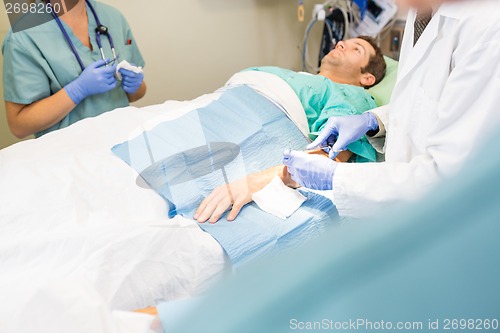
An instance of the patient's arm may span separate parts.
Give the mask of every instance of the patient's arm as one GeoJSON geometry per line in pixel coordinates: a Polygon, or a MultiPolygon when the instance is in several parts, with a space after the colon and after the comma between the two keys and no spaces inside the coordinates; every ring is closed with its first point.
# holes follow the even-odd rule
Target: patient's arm
{"type": "MultiPolygon", "coordinates": [[[[291,177],[286,167],[282,165],[256,173],[251,174],[244,178],[229,184],[218,187],[202,202],[196,211],[194,218],[199,222],[203,223],[208,221],[215,224],[227,210],[233,205],[227,217],[228,221],[233,221],[244,206],[252,201],[252,195],[261,190],[274,179],[274,177],[279,176],[284,184],[292,188],[296,188],[301,187],[291,177]]],[[[348,150],[338,155],[336,162],[347,162],[352,155],[348,150]]],[[[314,154],[320,154],[328,158],[327,154],[321,150],[308,152],[314,154]]]]}
{"type": "MultiPolygon", "coordinates": [[[[339,163],[344,163],[349,161],[349,160],[353,155],[353,153],[351,151],[348,150],[340,152],[334,160],[339,163]]],[[[321,149],[317,149],[315,150],[308,151],[306,152],[310,154],[314,154],[321,155],[327,157],[329,156],[328,153],[327,153],[321,149]]]]}
{"type": "Polygon", "coordinates": [[[244,178],[231,183],[228,185],[224,185],[217,188],[201,203],[196,212],[194,218],[199,222],[203,223],[207,221],[211,223],[216,223],[227,210],[232,206],[231,210],[227,217],[228,221],[233,221],[237,216],[242,208],[244,206],[252,201],[252,195],[262,189],[276,176],[280,176],[289,187],[294,185],[284,166],[277,166],[258,173],[251,174],[244,178]]]}
{"type": "Polygon", "coordinates": [[[139,313],[147,314],[156,316],[157,314],[158,316],[158,311],[156,307],[148,307],[150,308],[146,308],[134,311],[134,312],[139,313]]]}

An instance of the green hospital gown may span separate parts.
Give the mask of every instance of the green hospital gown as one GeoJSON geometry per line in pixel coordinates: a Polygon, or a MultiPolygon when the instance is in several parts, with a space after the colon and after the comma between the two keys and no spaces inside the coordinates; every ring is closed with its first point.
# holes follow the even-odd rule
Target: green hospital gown
{"type": "MultiPolygon", "coordinates": [[[[255,67],[246,70],[249,71],[258,71],[273,74],[279,77],[289,84],[298,97],[305,111],[311,135],[311,139],[314,139],[323,128],[326,122],[330,117],[335,116],[357,115],[377,107],[374,99],[364,88],[351,85],[336,83],[325,77],[317,75],[312,75],[305,73],[300,73],[289,70],[276,67],[255,67]]],[[[355,154],[357,162],[376,161],[376,153],[374,148],[369,143],[365,137],[347,147],[348,149],[355,154]]]]}
{"type": "MultiPolygon", "coordinates": [[[[82,71],[76,58],[54,19],[46,23],[20,32],[9,32],[6,37],[2,48],[4,59],[3,73],[5,101],[27,105],[53,95],[79,76],[82,71]]],[[[107,26],[114,41],[116,52],[119,57],[119,61],[126,60],[139,66],[144,66],[144,61],[127,21],[119,11],[107,5],[90,0],[96,11],[102,24],[107,26]]],[[[120,107],[125,107],[129,105],[128,97],[118,82],[116,88],[109,92],[88,97],[79,104],[64,118],[57,124],[46,130],[36,133],[37,137],[52,131],[66,127],[84,118],[93,117],[120,107]]],[[[96,21],[89,8],[87,6],[90,39],[93,49],[92,51],[83,44],[66,24],[62,22],[81,58],[85,67],[102,58],[96,42],[96,21]]],[[[106,57],[112,58],[112,52],[106,36],[102,36],[102,43],[106,57]]],[[[20,19],[16,24],[24,24],[23,20],[30,20],[29,15],[20,19]]]]}

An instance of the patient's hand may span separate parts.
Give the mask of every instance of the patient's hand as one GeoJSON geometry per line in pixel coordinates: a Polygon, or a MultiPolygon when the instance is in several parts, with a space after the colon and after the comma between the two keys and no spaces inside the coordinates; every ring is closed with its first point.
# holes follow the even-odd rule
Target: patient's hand
{"type": "Polygon", "coordinates": [[[257,189],[251,189],[251,183],[248,176],[246,178],[233,182],[228,185],[224,185],[217,188],[206,198],[202,202],[195,213],[194,217],[198,222],[203,223],[207,221],[211,223],[216,223],[228,209],[232,206],[231,210],[227,217],[228,221],[233,221],[239,213],[243,206],[251,202],[251,196],[259,190],[257,189]]]}
{"type": "Polygon", "coordinates": [[[280,176],[288,186],[295,185],[287,171],[283,166],[278,166],[258,173],[252,174],[242,179],[229,184],[218,187],[202,202],[196,211],[194,217],[198,222],[203,223],[207,221],[211,223],[216,223],[228,209],[233,205],[227,217],[227,221],[234,221],[242,208],[252,201],[252,195],[261,190],[276,176],[280,176]]]}
{"type": "MultiPolygon", "coordinates": [[[[218,187],[203,201],[195,212],[194,219],[201,223],[209,222],[215,223],[231,208],[227,218],[228,221],[234,221],[241,210],[245,205],[251,202],[253,194],[263,189],[266,185],[270,183],[274,177],[279,176],[282,180],[284,184],[292,188],[296,188],[301,187],[291,177],[285,166],[279,166],[257,173],[248,176],[242,179],[229,184],[218,187]]],[[[352,153],[346,151],[338,155],[336,161],[341,162],[347,161],[350,157],[352,153]]],[[[328,154],[320,150],[315,151],[309,151],[310,154],[319,154],[328,158],[328,154]]]]}

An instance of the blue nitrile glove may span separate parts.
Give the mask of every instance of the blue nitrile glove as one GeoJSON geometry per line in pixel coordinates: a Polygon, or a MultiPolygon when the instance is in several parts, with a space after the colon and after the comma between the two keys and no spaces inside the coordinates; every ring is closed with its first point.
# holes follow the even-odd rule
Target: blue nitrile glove
{"type": "MultiPolygon", "coordinates": [[[[122,76],[122,88],[126,93],[131,94],[135,94],[142,84],[144,79],[144,73],[136,73],[123,68],[119,69],[119,71],[122,76]]],[[[130,64],[134,66],[136,65],[132,64],[130,64]]]]}
{"type": "Polygon", "coordinates": [[[292,179],[302,186],[308,188],[318,190],[332,190],[333,177],[337,166],[337,163],[323,156],[288,150],[284,152],[283,164],[287,167],[292,179]]]}
{"type": "Polygon", "coordinates": [[[307,147],[308,150],[314,149],[318,147],[330,147],[329,156],[332,160],[342,151],[346,150],[348,145],[362,138],[367,132],[376,130],[379,126],[376,116],[370,112],[366,112],[361,115],[341,116],[329,118],[323,129],[320,133],[316,140],[307,147]]]}
{"type": "Polygon", "coordinates": [[[75,104],[79,104],[84,99],[91,95],[101,94],[110,91],[116,87],[116,80],[114,75],[116,70],[116,65],[110,66],[105,66],[106,61],[102,60],[99,60],[86,67],[79,77],[64,87],[64,88],[69,96],[75,104]]]}

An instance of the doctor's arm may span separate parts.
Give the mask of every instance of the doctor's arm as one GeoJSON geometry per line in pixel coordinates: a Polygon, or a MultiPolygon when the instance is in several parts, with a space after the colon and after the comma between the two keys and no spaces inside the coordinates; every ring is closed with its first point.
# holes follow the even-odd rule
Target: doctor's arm
{"type": "Polygon", "coordinates": [[[425,152],[414,157],[407,163],[383,163],[338,165],[333,181],[333,189],[334,201],[341,215],[356,217],[368,216],[380,210],[384,205],[401,201],[416,199],[429,190],[442,178],[451,176],[472,159],[477,148],[489,134],[500,126],[498,87],[500,86],[500,64],[498,60],[500,56],[500,34],[495,32],[490,36],[484,38],[463,56],[456,59],[456,64],[448,78],[436,107],[437,116],[435,124],[427,136],[418,139],[425,141],[425,152]]]}
{"type": "Polygon", "coordinates": [[[366,136],[370,144],[375,148],[378,153],[384,153],[385,140],[386,132],[386,128],[389,121],[389,115],[390,105],[386,105],[381,107],[368,111],[374,114],[377,120],[378,126],[378,132],[374,133],[370,133],[366,136]]]}

